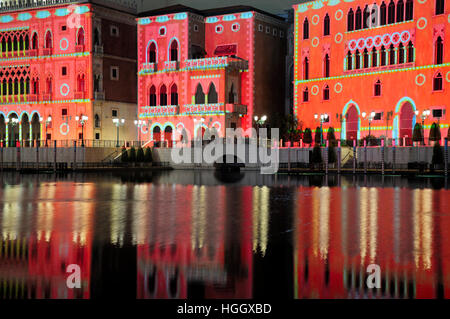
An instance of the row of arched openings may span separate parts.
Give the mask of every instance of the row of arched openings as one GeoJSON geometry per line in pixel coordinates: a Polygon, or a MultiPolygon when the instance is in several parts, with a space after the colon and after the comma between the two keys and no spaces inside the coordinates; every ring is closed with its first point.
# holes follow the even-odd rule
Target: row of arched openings
{"type": "Polygon", "coordinates": [[[178,89],[176,84],[174,84],[170,87],[170,91],[168,92],[167,87],[163,84],[159,89],[159,94],[157,95],[157,91],[155,86],[153,85],[150,87],[149,92],[149,106],[155,106],[159,105],[161,106],[165,106],[169,105],[168,94],[169,93],[170,95],[170,105],[174,105],[172,106],[178,105],[178,89]],[[159,95],[159,102],[158,100],[158,96],[159,95]]]}
{"type": "MultiPolygon", "coordinates": [[[[148,47],[147,52],[147,63],[157,63],[157,46],[156,42],[152,41],[148,47]]],[[[173,39],[169,47],[169,61],[178,61],[178,41],[175,39],[173,39]]]]}
{"type": "Polygon", "coordinates": [[[0,139],[3,143],[8,139],[8,146],[15,146],[17,141],[19,141],[20,137],[19,130],[19,125],[21,126],[22,132],[22,136],[21,145],[26,146],[31,146],[35,140],[41,140],[40,131],[40,122],[39,115],[35,112],[30,121],[28,114],[24,113],[20,119],[18,117],[16,114],[9,115],[9,124],[6,124],[6,120],[3,114],[0,114],[0,139]],[[12,117],[20,120],[20,124],[13,124],[12,117]],[[8,125],[8,137],[6,134],[6,125],[8,125]]]}

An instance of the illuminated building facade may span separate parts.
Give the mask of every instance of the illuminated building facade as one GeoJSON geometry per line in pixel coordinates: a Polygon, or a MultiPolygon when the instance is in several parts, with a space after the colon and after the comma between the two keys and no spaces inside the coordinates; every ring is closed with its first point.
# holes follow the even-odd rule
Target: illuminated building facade
{"type": "Polygon", "coordinates": [[[136,35],[135,8],[132,1],[127,6],[119,1],[66,1],[57,2],[39,1],[22,3],[18,5],[6,2],[0,8],[0,138],[13,146],[18,140],[23,145],[31,145],[36,140],[74,140],[78,139],[97,140],[116,140],[116,130],[111,118],[118,117],[125,118],[127,127],[122,135],[122,139],[135,140],[136,130],[133,121],[136,117],[136,52],[135,47],[136,35]]]}
{"type": "Polygon", "coordinates": [[[434,122],[441,124],[441,135],[446,137],[449,122],[446,113],[449,99],[450,65],[449,47],[445,37],[449,30],[449,1],[439,0],[418,1],[410,0],[343,1],[337,0],[318,0],[295,5],[295,55],[294,112],[304,127],[315,128],[320,126],[320,114],[324,115],[324,131],[333,126],[342,139],[362,138],[368,134],[390,138],[411,138],[415,123],[422,123],[422,113],[428,109],[431,113],[425,120],[425,138],[428,137],[430,125],[434,122]]]}
{"type": "Polygon", "coordinates": [[[190,134],[189,141],[209,130],[223,136],[226,128],[251,128],[253,116],[270,116],[283,109],[284,89],[284,69],[286,26],[283,19],[250,7],[241,6],[201,11],[182,6],[176,6],[141,14],[138,23],[138,108],[139,118],[145,122],[140,131],[143,140],[157,143],[165,141],[172,146],[174,141],[181,141],[181,137],[176,135],[184,130],[190,134]]]}

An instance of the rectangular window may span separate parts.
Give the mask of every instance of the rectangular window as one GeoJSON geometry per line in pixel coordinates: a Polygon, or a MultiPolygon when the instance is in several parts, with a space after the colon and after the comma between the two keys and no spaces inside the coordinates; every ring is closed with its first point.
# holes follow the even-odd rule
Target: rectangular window
{"type": "Polygon", "coordinates": [[[269,34],[270,34],[270,28],[268,25],[266,28],[266,33],[269,34]]]}
{"type": "Polygon", "coordinates": [[[378,121],[382,119],[382,112],[376,112],[374,116],[373,120],[378,121]]]}
{"type": "Polygon", "coordinates": [[[433,118],[442,118],[443,116],[443,109],[434,109],[433,111],[432,109],[432,114],[433,118]]]}
{"type": "Polygon", "coordinates": [[[47,140],[51,140],[51,133],[47,133],[47,137],[46,135],[47,139],[47,140]]]}
{"type": "Polygon", "coordinates": [[[113,109],[112,112],[112,117],[117,117],[118,115],[118,111],[115,109],[113,109]]]}
{"type": "Polygon", "coordinates": [[[65,67],[62,67],[61,72],[62,76],[66,76],[67,74],[67,67],[63,66],[65,67]]]}
{"type": "Polygon", "coordinates": [[[258,30],[259,32],[263,32],[263,25],[261,24],[258,25],[258,30]]]}
{"type": "Polygon", "coordinates": [[[62,116],[67,116],[67,109],[62,109],[62,116]]]}
{"type": "Polygon", "coordinates": [[[100,140],[100,133],[95,133],[95,138],[96,140],[100,140]]]}
{"type": "Polygon", "coordinates": [[[110,70],[110,76],[111,80],[119,80],[119,67],[117,66],[112,66],[110,70]]]}
{"type": "Polygon", "coordinates": [[[82,140],[83,138],[83,137],[82,133],[79,133],[79,140],[82,140]]]}
{"type": "Polygon", "coordinates": [[[273,29],[273,36],[277,36],[277,29],[273,29]]]}
{"type": "Polygon", "coordinates": [[[67,26],[66,25],[62,25],[61,27],[61,31],[66,31],[67,30],[67,26]]]}
{"type": "Polygon", "coordinates": [[[284,32],[282,31],[280,31],[280,38],[283,38],[284,36],[284,32]]]}
{"type": "Polygon", "coordinates": [[[110,29],[110,35],[115,37],[119,37],[119,28],[116,26],[111,26],[110,29]]]}

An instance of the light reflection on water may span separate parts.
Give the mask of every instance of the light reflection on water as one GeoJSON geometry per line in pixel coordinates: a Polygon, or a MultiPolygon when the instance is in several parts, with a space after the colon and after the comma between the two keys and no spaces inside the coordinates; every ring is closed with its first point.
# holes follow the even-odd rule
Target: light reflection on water
{"type": "Polygon", "coordinates": [[[450,298],[450,194],[443,179],[410,180],[398,177],[379,177],[265,176],[249,173],[223,177],[212,172],[174,172],[161,173],[117,174],[93,174],[56,177],[49,175],[23,176],[3,173],[0,190],[0,299],[35,298],[90,298],[107,297],[152,298],[432,298],[450,298]],[[374,263],[380,265],[382,274],[381,289],[372,290],[366,287],[366,266],[374,263]],[[68,289],[66,268],[70,263],[81,266],[82,289],[68,289]]]}

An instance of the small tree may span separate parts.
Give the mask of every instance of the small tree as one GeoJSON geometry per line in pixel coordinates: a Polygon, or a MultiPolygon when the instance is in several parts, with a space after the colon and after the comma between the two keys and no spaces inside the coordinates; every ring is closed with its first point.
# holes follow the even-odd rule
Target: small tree
{"type": "Polygon", "coordinates": [[[430,141],[440,141],[441,139],[440,127],[439,126],[435,121],[431,126],[430,131],[430,135],[429,137],[430,141]]]}
{"type": "Polygon", "coordinates": [[[151,163],[152,161],[152,153],[150,147],[146,147],[145,149],[144,156],[144,161],[147,163],[151,163]]]}
{"type": "Polygon", "coordinates": [[[433,148],[432,164],[443,164],[444,162],[444,154],[442,146],[439,145],[439,143],[435,143],[434,147],[433,148]]]}
{"type": "Polygon", "coordinates": [[[136,157],[136,161],[140,163],[144,162],[144,152],[142,147],[139,147],[137,151],[136,157]]]}
{"type": "Polygon", "coordinates": [[[128,153],[125,147],[123,147],[122,150],[121,156],[121,160],[123,163],[127,163],[129,159],[128,157],[128,153]]]}
{"type": "Polygon", "coordinates": [[[316,144],[313,149],[312,154],[312,163],[317,164],[321,164],[323,162],[321,148],[319,145],[320,144],[316,144]]]}
{"type": "Polygon", "coordinates": [[[133,163],[136,162],[136,151],[134,147],[132,147],[129,151],[129,162],[133,163]]]}
{"type": "Polygon", "coordinates": [[[336,142],[335,131],[333,127],[331,127],[328,129],[327,136],[327,140],[329,141],[329,145],[332,146],[336,146],[337,144],[336,142]]]}
{"type": "Polygon", "coordinates": [[[416,123],[414,127],[413,134],[413,140],[414,142],[418,142],[422,141],[423,138],[422,133],[422,126],[418,123],[416,123]]]}
{"type": "Polygon", "coordinates": [[[317,127],[315,133],[314,141],[315,143],[320,145],[322,142],[322,138],[323,136],[322,131],[320,127],[317,127]]]}
{"type": "Polygon", "coordinates": [[[303,143],[312,145],[312,134],[311,129],[307,128],[306,128],[303,134],[303,143]]]}

